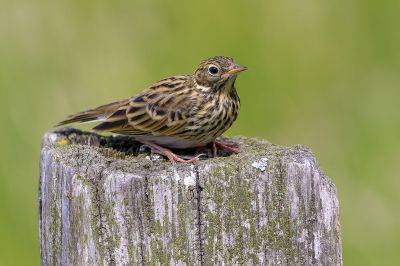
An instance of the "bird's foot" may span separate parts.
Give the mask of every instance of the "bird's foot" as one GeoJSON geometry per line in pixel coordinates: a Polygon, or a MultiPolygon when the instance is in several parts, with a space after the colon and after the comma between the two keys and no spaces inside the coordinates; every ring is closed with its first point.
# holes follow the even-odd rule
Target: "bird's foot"
{"type": "Polygon", "coordinates": [[[216,157],[218,149],[229,152],[234,153],[239,153],[240,151],[238,148],[239,144],[235,142],[226,142],[217,140],[213,140],[210,144],[211,144],[212,148],[213,157],[216,157]]]}
{"type": "Polygon", "coordinates": [[[200,154],[196,156],[193,157],[189,156],[181,156],[174,153],[169,149],[156,144],[148,141],[140,141],[146,146],[150,148],[152,153],[156,153],[165,156],[173,163],[179,162],[182,163],[193,163],[199,161],[199,158],[205,154],[200,154]]]}

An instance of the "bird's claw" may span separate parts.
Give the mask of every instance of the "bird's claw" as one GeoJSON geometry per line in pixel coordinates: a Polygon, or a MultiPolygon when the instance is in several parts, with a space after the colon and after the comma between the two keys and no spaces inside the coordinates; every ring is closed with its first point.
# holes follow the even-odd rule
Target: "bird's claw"
{"type": "Polygon", "coordinates": [[[233,153],[238,153],[241,151],[238,149],[239,145],[239,144],[235,142],[225,142],[217,140],[215,140],[211,142],[212,147],[213,157],[216,157],[218,149],[233,153]]]}
{"type": "Polygon", "coordinates": [[[200,157],[206,155],[204,154],[200,154],[193,157],[191,156],[184,156],[178,155],[173,152],[169,149],[148,141],[142,141],[143,145],[141,146],[149,147],[151,150],[151,152],[165,156],[173,163],[179,162],[182,163],[194,163],[200,160],[200,157]]]}

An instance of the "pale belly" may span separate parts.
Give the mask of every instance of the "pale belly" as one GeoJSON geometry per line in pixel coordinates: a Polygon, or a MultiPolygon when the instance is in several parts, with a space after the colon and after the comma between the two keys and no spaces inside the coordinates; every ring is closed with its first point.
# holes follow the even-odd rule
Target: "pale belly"
{"type": "Polygon", "coordinates": [[[135,136],[135,138],[139,141],[143,140],[145,141],[149,141],[158,145],[169,148],[184,149],[197,147],[202,145],[201,143],[197,142],[197,141],[184,139],[170,136],[157,136],[148,135],[144,136],[135,136]]]}

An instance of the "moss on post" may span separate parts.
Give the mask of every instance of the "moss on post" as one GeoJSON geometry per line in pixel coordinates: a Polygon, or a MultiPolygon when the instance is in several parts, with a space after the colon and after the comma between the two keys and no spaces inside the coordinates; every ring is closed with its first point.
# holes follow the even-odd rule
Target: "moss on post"
{"type": "Polygon", "coordinates": [[[105,137],[73,130],[46,133],[43,139],[41,154],[41,171],[39,199],[41,251],[43,264],[115,264],[119,265],[146,264],[173,264],[202,265],[221,264],[309,264],[342,265],[338,201],[335,187],[320,170],[313,154],[303,146],[281,147],[267,142],[251,139],[238,139],[242,152],[237,155],[203,160],[194,165],[179,164],[174,165],[163,159],[154,159],[143,153],[137,153],[138,143],[127,137],[105,137]]]}

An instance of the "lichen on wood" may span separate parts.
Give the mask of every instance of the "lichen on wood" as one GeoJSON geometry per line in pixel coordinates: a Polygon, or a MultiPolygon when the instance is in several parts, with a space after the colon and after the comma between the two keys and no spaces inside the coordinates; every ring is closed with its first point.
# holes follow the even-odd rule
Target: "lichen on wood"
{"type": "Polygon", "coordinates": [[[236,139],[242,151],[236,155],[219,154],[217,158],[204,159],[195,164],[173,164],[162,158],[155,158],[141,151],[139,143],[128,137],[101,136],[75,130],[65,130],[46,134],[42,140],[39,203],[39,222],[42,264],[72,265],[138,265],[142,264],[203,265],[221,264],[272,265],[280,264],[311,265],[342,265],[338,199],[334,185],[321,171],[313,154],[304,146],[283,147],[259,140],[242,138],[236,139]]]}

